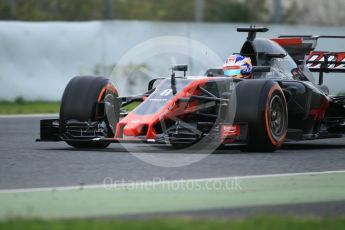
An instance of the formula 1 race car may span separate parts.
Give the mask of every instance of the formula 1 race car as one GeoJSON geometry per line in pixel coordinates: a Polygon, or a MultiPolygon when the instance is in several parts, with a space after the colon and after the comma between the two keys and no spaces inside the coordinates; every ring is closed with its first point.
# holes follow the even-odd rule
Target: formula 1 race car
{"type": "Polygon", "coordinates": [[[309,140],[340,137],[345,131],[345,96],[331,96],[328,89],[323,83],[324,73],[332,72],[345,73],[345,52],[314,52],[318,38],[345,38],[340,36],[283,36],[273,39],[256,38],[257,32],[268,32],[267,28],[237,28],[237,32],[247,32],[248,36],[239,53],[250,58],[253,64],[253,75],[251,79],[237,79],[224,76],[222,68],[212,68],[206,71],[205,76],[185,76],[189,66],[183,65],[172,66],[172,77],[155,79],[149,81],[147,92],[134,96],[120,97],[114,85],[107,78],[88,76],[73,78],[66,87],[62,98],[59,119],[40,120],[40,141],[64,141],[75,148],[106,148],[110,143],[123,142],[140,142],[162,144],[180,147],[193,145],[206,138],[208,143],[216,142],[220,145],[238,145],[245,151],[261,151],[268,152],[278,150],[285,141],[309,140]],[[313,77],[311,72],[319,72],[318,85],[312,81],[313,77]],[[134,110],[128,111],[132,103],[139,104],[134,110]],[[183,76],[176,76],[176,72],[184,72],[183,76]]]}

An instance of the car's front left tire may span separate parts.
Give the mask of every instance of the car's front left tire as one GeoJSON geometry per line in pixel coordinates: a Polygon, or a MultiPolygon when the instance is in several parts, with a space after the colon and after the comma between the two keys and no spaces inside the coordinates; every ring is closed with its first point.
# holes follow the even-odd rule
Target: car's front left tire
{"type": "MultiPolygon", "coordinates": [[[[118,106],[115,101],[118,96],[116,89],[110,82],[109,79],[103,77],[83,76],[78,76],[71,80],[66,87],[62,97],[60,111],[60,128],[63,133],[67,131],[66,128],[69,124],[74,125],[74,123],[79,124],[98,124],[102,129],[102,138],[110,137],[114,136],[115,126],[119,119],[117,114],[118,106]],[[98,113],[100,112],[96,105],[103,102],[102,113],[104,113],[103,117],[100,117],[98,113]]],[[[75,148],[105,148],[110,144],[106,142],[96,142],[86,139],[81,141],[80,136],[74,140],[72,136],[67,138],[66,143],[75,148]]]]}

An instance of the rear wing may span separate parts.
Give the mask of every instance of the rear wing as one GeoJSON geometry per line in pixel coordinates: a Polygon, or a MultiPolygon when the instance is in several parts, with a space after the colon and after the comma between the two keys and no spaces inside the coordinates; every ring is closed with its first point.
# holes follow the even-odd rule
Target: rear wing
{"type": "Polygon", "coordinates": [[[285,49],[294,60],[297,64],[300,60],[304,60],[305,56],[307,55],[316,48],[318,39],[322,39],[326,38],[331,39],[345,39],[345,36],[322,36],[302,35],[282,35],[277,38],[273,39],[270,39],[276,42],[285,49]]]}
{"type": "Polygon", "coordinates": [[[331,52],[317,51],[313,51],[307,56],[306,63],[308,68],[313,72],[318,72],[322,71],[327,73],[328,72],[337,72],[344,73],[345,71],[345,52],[331,52]]]}
{"type": "Polygon", "coordinates": [[[321,85],[323,82],[323,73],[345,73],[345,52],[331,52],[317,51],[313,51],[307,56],[306,61],[307,66],[311,72],[319,72],[319,84],[321,85]]]}
{"type": "Polygon", "coordinates": [[[335,39],[345,39],[345,36],[322,36],[300,35],[284,35],[272,40],[276,42],[283,47],[287,51],[297,64],[305,63],[311,72],[319,72],[319,84],[321,85],[323,82],[323,73],[328,73],[332,72],[339,73],[345,73],[345,52],[336,52],[314,51],[316,47],[318,39],[322,38],[335,39]]]}

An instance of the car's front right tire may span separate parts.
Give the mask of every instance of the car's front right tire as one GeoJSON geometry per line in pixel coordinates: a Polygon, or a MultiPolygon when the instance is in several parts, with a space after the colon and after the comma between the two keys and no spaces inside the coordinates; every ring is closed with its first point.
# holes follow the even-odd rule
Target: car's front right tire
{"type": "Polygon", "coordinates": [[[248,146],[242,149],[245,151],[272,152],[280,148],[284,142],[286,137],[288,126],[288,116],[287,105],[284,94],[278,83],[270,80],[247,80],[238,84],[236,88],[237,106],[235,120],[248,123],[248,134],[247,138],[248,146]]]}

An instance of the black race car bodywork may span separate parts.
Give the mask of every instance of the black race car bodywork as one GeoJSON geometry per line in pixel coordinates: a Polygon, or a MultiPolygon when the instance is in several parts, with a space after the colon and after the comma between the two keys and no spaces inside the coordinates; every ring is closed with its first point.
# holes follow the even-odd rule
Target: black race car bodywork
{"type": "Polygon", "coordinates": [[[141,95],[125,97],[119,97],[116,88],[104,77],[76,77],[67,85],[62,99],[59,119],[41,120],[41,141],[65,141],[72,146],[82,148],[103,148],[114,142],[142,142],[170,144],[174,146],[185,146],[205,140],[226,145],[241,145],[245,151],[275,151],[287,140],[309,140],[323,138],[340,137],[345,131],[345,96],[330,96],[327,87],[323,85],[323,72],[345,72],[344,53],[314,52],[318,36],[284,36],[274,39],[256,38],[256,32],[266,32],[268,28],[238,28],[238,32],[248,32],[248,37],[240,51],[242,55],[250,57],[254,66],[252,79],[235,79],[224,76],[220,68],[208,69],[204,76],[186,76],[187,66],[179,65],[173,67],[172,76],[168,78],[155,79],[149,82],[148,91],[141,95]],[[319,84],[313,84],[311,71],[319,72],[319,84]],[[133,110],[128,112],[127,107],[134,103],[141,103],[133,110]],[[174,76],[177,71],[183,71],[185,76],[179,77],[174,76]]]}

